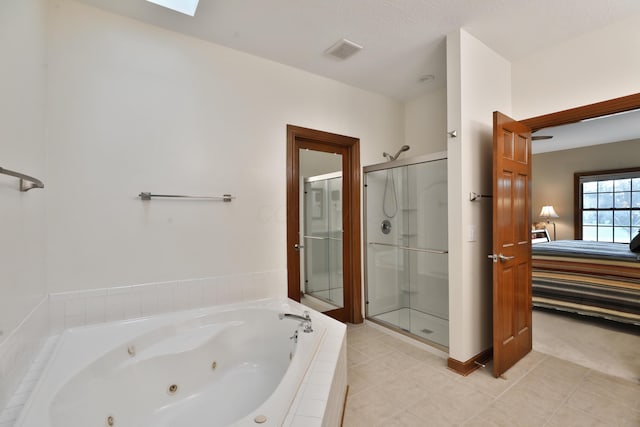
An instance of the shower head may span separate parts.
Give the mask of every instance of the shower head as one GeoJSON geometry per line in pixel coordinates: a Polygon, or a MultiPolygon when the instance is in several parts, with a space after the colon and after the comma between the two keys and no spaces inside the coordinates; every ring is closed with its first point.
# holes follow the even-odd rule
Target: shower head
{"type": "Polygon", "coordinates": [[[411,147],[407,145],[403,145],[398,151],[394,156],[393,154],[393,156],[388,153],[384,152],[383,155],[384,157],[388,157],[390,161],[396,160],[402,152],[408,151],[410,148],[411,147]]]}

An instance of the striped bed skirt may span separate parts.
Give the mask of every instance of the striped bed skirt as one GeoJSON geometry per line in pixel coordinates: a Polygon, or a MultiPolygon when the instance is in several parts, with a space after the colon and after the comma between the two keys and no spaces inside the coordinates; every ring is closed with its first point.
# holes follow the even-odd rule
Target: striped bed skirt
{"type": "Polygon", "coordinates": [[[542,307],[603,318],[619,322],[640,325],[640,262],[589,259],[574,257],[543,255],[534,255],[532,261],[532,301],[534,307],[542,307]]]}

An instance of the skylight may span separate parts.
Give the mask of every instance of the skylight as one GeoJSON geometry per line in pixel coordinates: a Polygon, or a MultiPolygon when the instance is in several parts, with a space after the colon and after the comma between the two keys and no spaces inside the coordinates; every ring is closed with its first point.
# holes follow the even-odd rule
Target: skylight
{"type": "Polygon", "coordinates": [[[199,0],[147,0],[147,1],[161,6],[170,9],[190,16],[194,16],[198,5],[199,0]]]}

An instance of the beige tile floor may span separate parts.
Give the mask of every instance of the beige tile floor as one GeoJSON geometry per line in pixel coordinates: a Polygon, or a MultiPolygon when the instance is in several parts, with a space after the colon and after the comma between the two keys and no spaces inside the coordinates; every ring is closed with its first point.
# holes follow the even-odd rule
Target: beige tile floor
{"type": "Polygon", "coordinates": [[[640,381],[640,327],[629,325],[620,325],[613,322],[607,322],[590,319],[585,319],[581,316],[562,315],[551,311],[533,310],[533,348],[543,353],[576,363],[598,371],[633,381],[640,381]]]}
{"type": "Polygon", "coordinates": [[[372,326],[365,325],[349,325],[347,334],[348,346],[348,381],[350,386],[344,419],[344,427],[370,426],[541,426],[556,427],[579,426],[640,426],[640,384],[615,377],[542,353],[533,351],[505,374],[504,378],[494,379],[491,374],[492,365],[463,377],[446,369],[446,359],[407,343],[372,326]]]}

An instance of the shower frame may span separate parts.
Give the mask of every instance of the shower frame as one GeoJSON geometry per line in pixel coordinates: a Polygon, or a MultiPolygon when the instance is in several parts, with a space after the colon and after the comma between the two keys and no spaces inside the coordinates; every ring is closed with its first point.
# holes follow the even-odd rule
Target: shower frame
{"type": "MultiPolygon", "coordinates": [[[[421,337],[392,324],[370,317],[368,308],[369,298],[368,294],[369,290],[368,265],[368,251],[366,248],[368,245],[367,226],[367,191],[363,191],[363,226],[363,245],[365,248],[363,252],[364,259],[363,266],[364,282],[365,320],[376,324],[416,340],[433,347],[446,353],[449,353],[449,348],[436,342],[421,337]]],[[[363,184],[366,188],[367,182],[367,173],[430,162],[442,160],[448,160],[447,151],[442,151],[433,153],[384,162],[363,167],[363,184]]]]}

